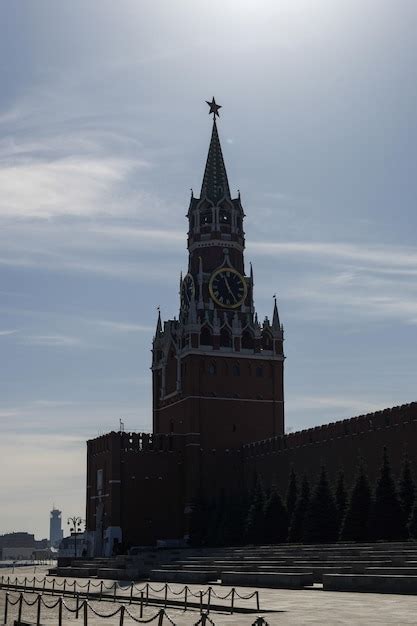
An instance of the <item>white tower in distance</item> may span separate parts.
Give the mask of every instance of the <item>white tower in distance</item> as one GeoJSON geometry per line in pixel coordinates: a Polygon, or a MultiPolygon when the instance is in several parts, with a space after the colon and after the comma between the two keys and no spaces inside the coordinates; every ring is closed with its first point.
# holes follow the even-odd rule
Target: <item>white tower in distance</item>
{"type": "Polygon", "coordinates": [[[63,538],[62,521],[61,514],[62,512],[54,507],[50,513],[50,543],[51,547],[58,547],[63,538]]]}

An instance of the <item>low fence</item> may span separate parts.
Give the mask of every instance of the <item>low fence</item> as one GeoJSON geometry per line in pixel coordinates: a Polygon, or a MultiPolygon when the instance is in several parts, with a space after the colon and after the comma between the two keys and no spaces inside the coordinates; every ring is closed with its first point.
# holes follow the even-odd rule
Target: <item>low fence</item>
{"type": "Polygon", "coordinates": [[[57,561],[53,559],[48,559],[26,560],[15,560],[11,559],[5,560],[0,562],[0,568],[7,569],[13,568],[13,569],[21,567],[32,567],[36,568],[38,566],[47,566],[51,567],[56,565],[57,561]]]}
{"type": "Polygon", "coordinates": [[[132,604],[140,604],[141,607],[149,605],[163,605],[166,609],[167,605],[179,607],[186,611],[188,607],[203,609],[208,613],[212,610],[229,610],[231,614],[243,611],[259,612],[260,608],[259,594],[257,590],[249,594],[240,594],[234,587],[224,595],[220,594],[210,585],[206,590],[192,591],[188,585],[178,590],[174,590],[167,582],[157,589],[148,583],[140,587],[133,583],[122,586],[116,581],[108,586],[104,581],[96,582],[89,580],[83,585],[75,580],[69,582],[66,578],[62,581],[57,581],[54,577],[50,581],[46,577],[39,579],[35,576],[22,578],[7,576],[0,576],[0,588],[55,595],[59,594],[64,596],[81,597],[100,600],[128,602],[132,604]],[[236,606],[236,600],[252,600],[256,601],[254,609],[236,606]],[[215,600],[226,601],[230,600],[230,604],[215,605],[215,600]],[[36,586],[37,582],[41,586],[36,586]],[[157,594],[155,598],[152,594],[157,594]],[[116,593],[121,591],[125,593],[116,593]]]}
{"type": "MultiPolygon", "coordinates": [[[[104,614],[98,611],[86,600],[79,601],[79,596],[76,596],[76,606],[72,607],[68,606],[61,595],[54,604],[47,603],[40,594],[32,601],[25,598],[22,592],[14,600],[7,591],[6,593],[4,616],[4,624],[7,624],[11,607],[17,606],[17,618],[15,623],[20,624],[23,619],[23,610],[24,606],[31,607],[36,607],[36,626],[41,626],[41,619],[42,609],[49,610],[53,610],[58,609],[57,626],[63,626],[63,618],[64,610],[75,615],[76,620],[81,617],[84,626],[88,626],[90,614],[103,620],[118,617],[119,626],[124,626],[126,620],[132,619],[134,623],[150,624],[154,623],[158,626],[162,626],[165,624],[171,624],[171,626],[177,626],[176,624],[167,613],[165,609],[158,610],[154,615],[149,618],[143,618],[143,606],[142,604],[139,617],[134,615],[126,606],[122,605],[109,614],[104,614]]],[[[207,612],[202,611],[198,620],[193,626],[216,626],[214,621],[210,618],[207,612]]],[[[263,617],[257,617],[251,626],[269,626],[263,617]]]]}

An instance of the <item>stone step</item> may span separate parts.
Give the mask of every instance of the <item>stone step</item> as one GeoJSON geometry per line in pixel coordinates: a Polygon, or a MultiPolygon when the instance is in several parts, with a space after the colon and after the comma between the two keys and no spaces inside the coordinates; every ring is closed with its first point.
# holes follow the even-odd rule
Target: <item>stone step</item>
{"type": "Polygon", "coordinates": [[[296,573],[274,572],[262,573],[264,572],[248,572],[230,571],[228,572],[222,572],[221,581],[223,585],[233,585],[257,587],[282,588],[288,588],[299,589],[308,586],[312,586],[314,581],[312,572],[306,573],[296,573]]]}
{"type": "Polygon", "coordinates": [[[403,594],[410,594],[417,595],[417,576],[401,575],[381,575],[359,574],[325,574],[323,577],[323,589],[327,591],[369,592],[374,593],[403,594]]]}
{"type": "Polygon", "coordinates": [[[205,570],[187,571],[179,569],[175,570],[159,569],[161,570],[151,570],[150,575],[150,581],[169,582],[198,583],[205,583],[216,580],[218,579],[213,576],[213,572],[205,570]]]}
{"type": "Polygon", "coordinates": [[[417,566],[415,567],[370,567],[366,568],[364,572],[365,574],[384,575],[413,575],[417,576],[417,566]]]}
{"type": "MultiPolygon", "coordinates": [[[[293,573],[308,573],[313,572],[314,582],[322,582],[323,573],[348,573],[352,572],[352,568],[347,566],[343,567],[331,566],[313,568],[308,566],[284,566],[280,565],[276,566],[266,565],[262,565],[256,568],[252,568],[252,566],[236,564],[230,565],[223,570],[215,566],[206,566],[205,569],[213,573],[216,578],[222,578],[222,571],[230,571],[231,566],[235,572],[253,572],[268,573],[272,572],[293,573]]],[[[181,571],[198,571],[198,565],[181,565],[181,571]]]]}
{"type": "Polygon", "coordinates": [[[97,578],[107,579],[114,580],[133,580],[137,579],[138,573],[137,569],[108,568],[97,568],[97,578]]]}
{"type": "Polygon", "coordinates": [[[300,560],[294,560],[293,565],[296,566],[301,565],[311,567],[341,566],[360,567],[364,568],[373,566],[376,567],[393,566],[390,560],[373,561],[349,560],[344,559],[342,560],[328,561],[300,560]]]}
{"type": "Polygon", "coordinates": [[[66,578],[89,577],[95,577],[97,574],[97,568],[87,568],[69,567],[63,568],[56,568],[56,575],[62,577],[66,578]]]}

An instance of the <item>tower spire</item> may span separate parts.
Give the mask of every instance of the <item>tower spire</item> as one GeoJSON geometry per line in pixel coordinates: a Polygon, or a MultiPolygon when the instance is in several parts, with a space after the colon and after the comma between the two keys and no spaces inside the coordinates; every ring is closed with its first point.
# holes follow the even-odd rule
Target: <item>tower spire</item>
{"type": "Polygon", "coordinates": [[[210,108],[209,114],[213,114],[213,122],[212,133],[201,191],[201,197],[205,196],[214,203],[218,202],[223,197],[231,199],[228,180],[217,129],[216,116],[219,116],[218,110],[222,105],[217,105],[213,97],[212,102],[206,101],[210,108]]]}
{"type": "Polygon", "coordinates": [[[158,313],[157,323],[156,330],[156,336],[159,336],[162,332],[162,326],[161,317],[160,308],[159,306],[157,307],[158,313]]]}
{"type": "Polygon", "coordinates": [[[274,305],[272,322],[272,326],[273,330],[279,331],[281,327],[280,324],[279,313],[278,315],[277,298],[275,294],[274,297],[274,305]]]}

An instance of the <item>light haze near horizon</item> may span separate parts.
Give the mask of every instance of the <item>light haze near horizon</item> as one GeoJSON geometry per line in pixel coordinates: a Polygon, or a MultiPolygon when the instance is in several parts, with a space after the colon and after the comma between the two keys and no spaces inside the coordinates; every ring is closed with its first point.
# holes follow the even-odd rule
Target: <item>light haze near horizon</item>
{"type": "Polygon", "coordinates": [[[120,417],[128,430],[151,430],[150,348],[158,304],[165,319],[178,315],[178,275],[187,268],[186,236],[189,187],[199,194],[211,129],[206,101],[214,97],[222,105],[219,129],[232,194],[239,188],[246,213],[246,271],[254,263],[256,305],[260,319],[271,314],[275,291],[285,332],[286,430],[296,430],[415,400],[417,361],[417,176],[416,2],[401,0],[393,4],[369,0],[259,2],[216,0],[211,2],[110,0],[13,2],[7,0],[0,5],[1,90],[0,95],[0,336],[2,370],[0,403],[2,476],[0,532],[25,530],[47,537],[52,502],[68,517],[85,511],[85,440],[118,427],[120,417]]]}

